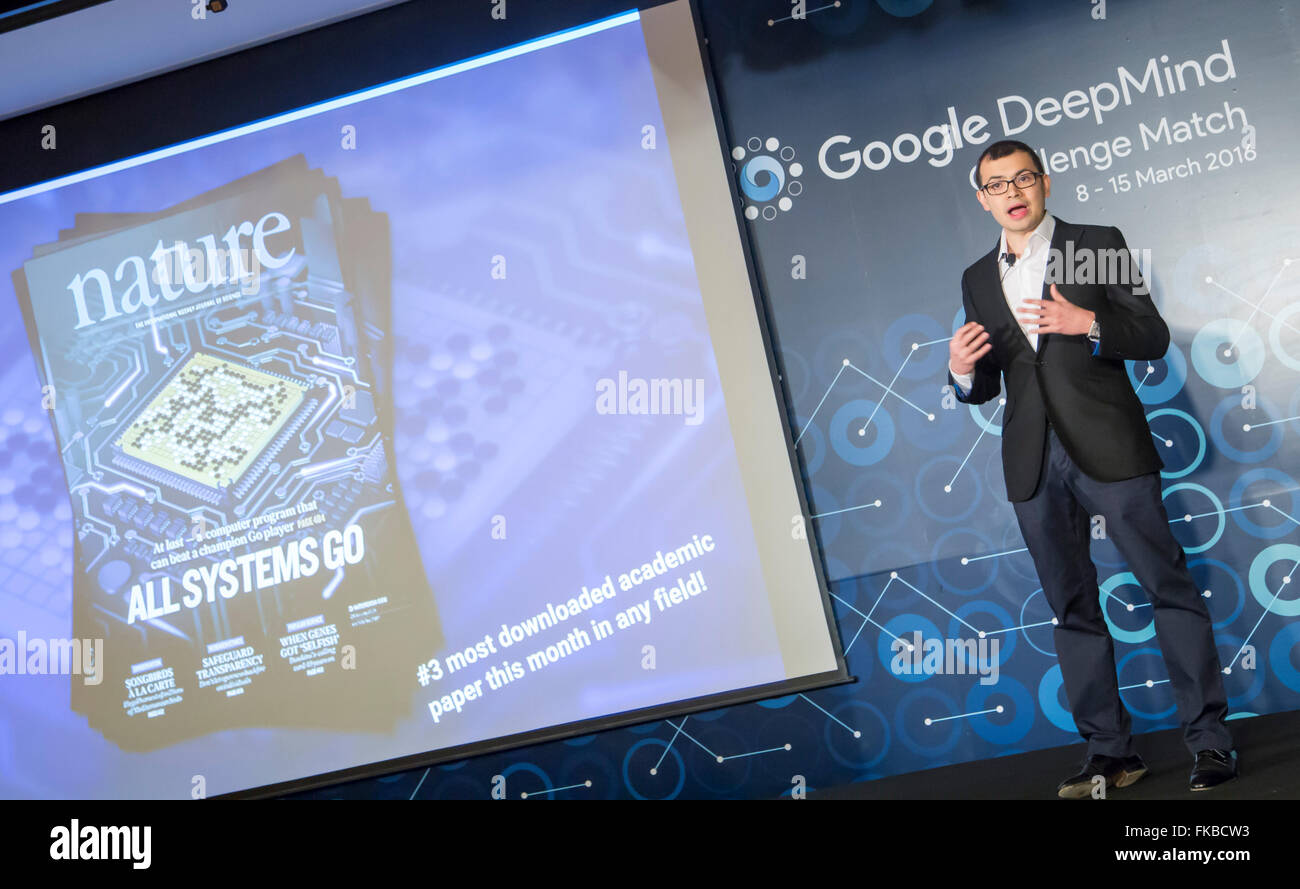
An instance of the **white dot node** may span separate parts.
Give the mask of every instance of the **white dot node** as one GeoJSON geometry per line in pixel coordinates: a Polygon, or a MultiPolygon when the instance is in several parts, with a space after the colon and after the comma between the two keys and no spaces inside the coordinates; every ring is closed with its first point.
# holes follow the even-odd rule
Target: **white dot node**
{"type": "Polygon", "coordinates": [[[586,787],[590,788],[592,785],[592,781],[589,779],[584,782],[586,787]]]}
{"type": "Polygon", "coordinates": [[[950,493],[952,489],[950,485],[945,485],[944,488],[945,493],[950,493]]]}
{"type": "Polygon", "coordinates": [[[766,141],[765,146],[768,151],[775,151],[779,148],[780,144],[778,139],[774,137],[769,137],[766,141]]]}
{"type": "Polygon", "coordinates": [[[842,362],[843,366],[849,366],[851,362],[849,358],[844,358],[842,362]]]}
{"type": "Polygon", "coordinates": [[[784,745],[784,749],[789,752],[792,748],[792,744],[788,743],[784,745]]]}
{"type": "Polygon", "coordinates": [[[984,631],[979,631],[978,636],[981,640],[982,639],[986,637],[986,632],[984,631]]]}
{"type": "Polygon", "coordinates": [[[895,579],[899,576],[898,575],[896,571],[891,571],[891,579],[895,579]]]}
{"type": "Polygon", "coordinates": [[[929,421],[933,421],[935,419],[936,415],[934,413],[930,413],[926,416],[929,421]]]}
{"type": "Polygon", "coordinates": [[[1135,608],[1135,606],[1131,603],[1130,603],[1126,605],[1126,610],[1129,612],[1133,612],[1135,608]]]}
{"type": "Polygon", "coordinates": [[[1225,357],[1231,357],[1232,353],[1232,349],[1230,347],[1225,349],[1223,353],[1225,357]]]}
{"type": "Polygon", "coordinates": [[[881,499],[877,498],[874,502],[875,507],[879,507],[883,504],[882,503],[881,499]]]}
{"type": "Polygon", "coordinates": [[[1272,502],[1268,499],[1264,499],[1261,504],[1266,507],[1270,507],[1272,502]]]}
{"type": "Polygon", "coordinates": [[[1283,578],[1283,584],[1289,584],[1291,581],[1291,577],[1288,575],[1283,578]]]}
{"type": "Polygon", "coordinates": [[[657,775],[657,768],[651,768],[650,771],[650,775],[653,776],[657,775]]]}
{"type": "Polygon", "coordinates": [[[759,212],[757,208],[753,206],[746,206],[744,213],[745,217],[750,220],[758,218],[759,212]]]}
{"type": "Polygon", "coordinates": [[[1206,276],[1205,279],[1205,283],[1210,284],[1208,283],[1213,283],[1213,279],[1212,276],[1206,276]]]}
{"type": "Polygon", "coordinates": [[[927,718],[923,721],[926,726],[931,726],[932,722],[931,718],[927,718]]]}
{"type": "Polygon", "coordinates": [[[1187,513],[1184,517],[1184,521],[1189,523],[1192,519],[1192,515],[1187,513]]]}
{"type": "Polygon", "coordinates": [[[1226,675],[1232,674],[1231,673],[1231,667],[1225,667],[1222,672],[1226,675]]]}
{"type": "Polygon", "coordinates": [[[1155,687],[1154,686],[1154,681],[1149,679],[1145,682],[1145,685],[1149,688],[1155,687]]]}
{"type": "Polygon", "coordinates": [[[1054,616],[1051,621],[1052,625],[1054,626],[1058,625],[1058,619],[1054,616]]]}
{"type": "Polygon", "coordinates": [[[864,437],[866,433],[866,428],[864,427],[860,429],[859,429],[857,434],[861,437],[864,437]]]}
{"type": "Polygon", "coordinates": [[[960,561],[962,565],[966,565],[969,564],[969,559],[966,557],[962,557],[960,561]]]}
{"type": "Polygon", "coordinates": [[[1002,705],[998,705],[995,709],[997,713],[1001,714],[1002,713],[1004,712],[1004,706],[1002,705]]]}
{"type": "Polygon", "coordinates": [[[1243,424],[1243,431],[1247,432],[1251,431],[1251,424],[1243,424]]]}
{"type": "Polygon", "coordinates": [[[743,159],[746,153],[744,148],[740,146],[735,146],[731,152],[733,159],[738,161],[743,159]]]}
{"type": "Polygon", "coordinates": [[[1153,365],[1148,364],[1146,370],[1148,374],[1154,373],[1155,369],[1153,365]]]}
{"type": "Polygon", "coordinates": [[[720,764],[724,762],[724,758],[720,755],[716,757],[716,761],[720,764]]]}
{"type": "Polygon", "coordinates": [[[779,208],[783,211],[789,211],[792,206],[792,200],[788,197],[782,196],[778,202],[779,208]]]}
{"type": "Polygon", "coordinates": [[[1212,597],[1212,591],[1210,590],[1205,590],[1203,593],[1203,597],[1208,599],[1212,597]]]}
{"type": "Polygon", "coordinates": [[[789,169],[790,175],[794,177],[798,177],[802,175],[803,171],[803,166],[799,163],[792,163],[789,169]]]}
{"type": "Polygon", "coordinates": [[[1165,446],[1168,448],[1173,446],[1173,441],[1167,438],[1164,442],[1165,446]]]}
{"type": "Polygon", "coordinates": [[[853,734],[854,734],[855,739],[860,739],[861,737],[861,731],[857,730],[855,730],[853,734]]]}
{"type": "Polygon", "coordinates": [[[999,405],[1003,407],[1006,403],[1006,399],[1004,398],[1000,398],[999,401],[999,405]]]}
{"type": "Polygon", "coordinates": [[[914,343],[912,344],[911,345],[911,350],[914,351],[920,348],[918,343],[914,343]]]}

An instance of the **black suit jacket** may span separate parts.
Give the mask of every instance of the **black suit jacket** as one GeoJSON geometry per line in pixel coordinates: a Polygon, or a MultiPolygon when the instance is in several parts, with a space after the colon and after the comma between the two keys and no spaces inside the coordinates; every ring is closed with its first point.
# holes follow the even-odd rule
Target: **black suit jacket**
{"type": "Polygon", "coordinates": [[[1050,286],[1054,279],[1065,299],[1095,313],[1102,332],[1097,355],[1086,335],[1040,334],[1035,352],[1003,296],[996,247],[965,270],[961,281],[966,320],[981,323],[989,334],[993,349],[976,363],[970,392],[963,396],[949,372],[949,380],[963,403],[982,404],[1000,395],[1002,378],[1006,380],[1006,402],[1002,417],[1002,452],[1008,500],[1023,501],[1034,496],[1044,457],[1048,420],[1074,463],[1089,476],[1100,481],[1117,481],[1160,470],[1164,464],[1155,446],[1143,409],[1126,372],[1124,359],[1153,360],[1163,357],[1169,345],[1170,331],[1144,289],[1132,263],[1123,275],[1098,273],[1095,267],[1089,283],[1061,283],[1059,279],[1077,280],[1066,267],[1072,251],[1076,260],[1086,251],[1127,250],[1123,236],[1116,227],[1071,224],[1057,217],[1051,247],[1061,259],[1056,277],[1050,260],[1041,298],[1051,299],[1050,286]]]}

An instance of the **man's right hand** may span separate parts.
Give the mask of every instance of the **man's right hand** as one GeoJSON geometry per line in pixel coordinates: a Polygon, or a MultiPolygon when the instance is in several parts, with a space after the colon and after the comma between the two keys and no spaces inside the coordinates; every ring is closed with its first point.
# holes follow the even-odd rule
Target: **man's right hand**
{"type": "Polygon", "coordinates": [[[977,322],[968,322],[958,329],[950,341],[950,369],[954,375],[964,375],[972,373],[978,360],[988,353],[992,348],[987,331],[977,322]]]}

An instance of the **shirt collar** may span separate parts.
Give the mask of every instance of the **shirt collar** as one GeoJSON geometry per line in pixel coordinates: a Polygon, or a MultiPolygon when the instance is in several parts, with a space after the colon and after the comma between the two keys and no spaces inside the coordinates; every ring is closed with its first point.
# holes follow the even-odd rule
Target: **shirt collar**
{"type": "MultiPolygon", "coordinates": [[[[1039,225],[1031,234],[1027,242],[1030,252],[1037,254],[1039,248],[1033,244],[1034,240],[1042,240],[1049,248],[1053,237],[1056,221],[1049,211],[1044,216],[1039,225]]],[[[998,251],[999,262],[1005,264],[1005,260],[1001,259],[1007,250],[1007,246],[1005,230],[1002,230],[998,251]]]]}

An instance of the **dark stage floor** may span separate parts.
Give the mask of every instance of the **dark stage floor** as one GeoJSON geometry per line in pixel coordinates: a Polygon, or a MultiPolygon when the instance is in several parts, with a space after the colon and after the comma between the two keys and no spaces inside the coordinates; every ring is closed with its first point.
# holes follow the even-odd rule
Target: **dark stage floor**
{"type": "MultiPolygon", "coordinates": [[[[1187,791],[1187,780],[1194,762],[1183,744],[1181,728],[1137,736],[1136,746],[1150,770],[1144,778],[1128,788],[1110,790],[1108,799],[1156,800],[1300,799],[1300,712],[1291,712],[1234,720],[1229,723],[1237,743],[1239,778],[1211,790],[1196,792],[1187,791]]],[[[927,770],[813,792],[808,797],[817,799],[930,800],[963,799],[1056,799],[1056,786],[1066,777],[1077,772],[1084,755],[1083,742],[1069,746],[927,770]]]]}

